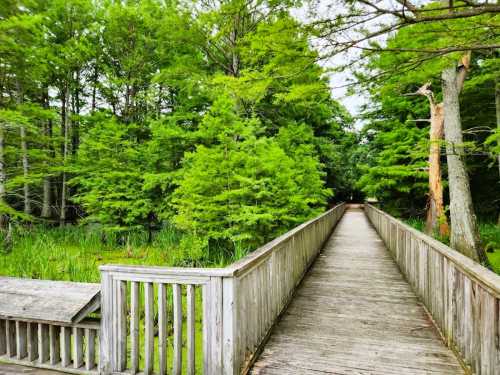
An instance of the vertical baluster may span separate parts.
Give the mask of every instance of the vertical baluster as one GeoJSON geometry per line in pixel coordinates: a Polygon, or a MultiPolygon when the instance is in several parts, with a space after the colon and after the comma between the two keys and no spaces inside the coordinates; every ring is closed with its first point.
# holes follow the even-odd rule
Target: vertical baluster
{"type": "Polygon", "coordinates": [[[177,284],[173,284],[173,293],[174,327],[174,350],[173,367],[173,371],[174,375],[180,375],[182,370],[182,302],[181,285],[177,284]]]}
{"type": "Polygon", "coordinates": [[[7,350],[6,345],[6,327],[5,329],[6,320],[0,320],[0,355],[4,355],[5,354],[7,350]]]}
{"type": "Polygon", "coordinates": [[[144,290],[145,297],[145,342],[144,346],[145,350],[145,364],[144,373],[147,375],[152,374],[153,370],[154,358],[154,289],[152,283],[144,283],[145,291],[144,290]]]}
{"type": "Polygon", "coordinates": [[[45,324],[39,323],[38,326],[38,361],[41,365],[42,364],[48,361],[49,357],[49,330],[47,325],[45,324]]]}
{"type": "Polygon", "coordinates": [[[28,323],[27,332],[27,340],[28,360],[31,361],[35,361],[38,356],[38,346],[37,333],[38,327],[36,323],[28,323]]]}
{"type": "MultiPolygon", "coordinates": [[[[218,277],[212,277],[209,283],[203,285],[203,317],[204,335],[203,339],[204,369],[204,374],[218,374],[222,372],[222,358],[223,360],[222,345],[223,334],[222,325],[222,278],[218,277]]],[[[254,345],[253,336],[249,336],[246,345],[254,345]]],[[[246,328],[251,332],[251,326],[246,328]]],[[[252,298],[250,303],[254,303],[252,298]]]]}
{"type": "Polygon", "coordinates": [[[19,361],[27,356],[27,323],[25,322],[16,321],[15,323],[16,329],[16,348],[17,346],[16,357],[19,361]]]}
{"type": "Polygon", "coordinates": [[[50,325],[49,328],[49,336],[50,352],[49,350],[50,364],[52,365],[56,365],[60,360],[60,327],[58,326],[50,325]]]}
{"type": "Polygon", "coordinates": [[[159,349],[158,347],[159,355],[159,371],[160,375],[166,374],[167,360],[167,305],[166,284],[159,284],[158,287],[158,335],[159,349]]]}
{"type": "Polygon", "coordinates": [[[70,366],[71,360],[71,334],[72,328],[70,327],[62,327],[61,344],[62,342],[61,349],[62,349],[61,356],[61,362],[63,367],[67,367],[70,366]]]}
{"type": "Polygon", "coordinates": [[[96,335],[94,329],[86,328],[85,329],[86,348],[85,355],[85,369],[87,370],[91,370],[94,368],[95,364],[95,339],[96,335]]]}
{"type": "Polygon", "coordinates": [[[6,352],[8,357],[12,357],[16,355],[16,339],[15,326],[15,322],[8,320],[6,320],[6,352]]]}
{"type": "Polygon", "coordinates": [[[195,285],[188,285],[187,288],[187,375],[194,375],[195,373],[195,314],[195,285]]]}
{"type": "MultiPolygon", "coordinates": [[[[210,346],[209,336],[210,332],[209,325],[212,319],[211,315],[210,304],[212,298],[210,285],[205,283],[202,287],[202,293],[203,315],[202,327],[203,343],[203,374],[209,374],[210,372],[211,344],[210,346]]],[[[244,319],[242,323],[245,325],[245,335],[248,331],[248,319],[244,319]]],[[[242,292],[244,293],[248,290],[246,288],[242,288],[242,292]]]]}
{"type": "Polygon", "coordinates": [[[118,350],[117,355],[118,353],[117,363],[118,367],[118,371],[123,371],[126,369],[127,351],[127,285],[126,281],[120,281],[122,280],[116,282],[117,288],[117,301],[118,323],[116,335],[117,339],[118,350]]]}
{"type": "Polygon", "coordinates": [[[132,374],[136,374],[139,369],[139,323],[140,319],[139,300],[139,286],[140,286],[138,282],[131,282],[131,311],[130,324],[131,346],[131,362],[130,366],[132,374]]]}
{"type": "Polygon", "coordinates": [[[83,364],[83,329],[78,327],[73,327],[73,367],[76,369],[80,368],[83,364]]]}

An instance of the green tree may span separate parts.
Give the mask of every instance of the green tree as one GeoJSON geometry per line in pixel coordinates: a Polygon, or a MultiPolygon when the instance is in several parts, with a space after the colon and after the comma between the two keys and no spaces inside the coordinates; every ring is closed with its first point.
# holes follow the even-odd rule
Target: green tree
{"type": "Polygon", "coordinates": [[[149,227],[154,219],[152,201],[143,191],[144,181],[144,172],[147,165],[143,145],[138,143],[135,133],[138,127],[133,124],[122,125],[116,119],[98,114],[91,119],[93,125],[82,141],[74,167],[75,177],[71,180],[71,184],[78,185],[79,189],[73,200],[82,206],[87,215],[84,222],[93,222],[101,224],[106,231],[123,232],[149,227]]]}
{"type": "MultiPolygon", "coordinates": [[[[173,201],[177,211],[175,222],[181,227],[201,236],[220,241],[227,241],[247,247],[255,246],[283,232],[288,228],[313,216],[320,211],[328,194],[328,189],[323,189],[317,160],[314,167],[310,163],[314,163],[313,159],[306,160],[300,167],[290,158],[275,139],[257,135],[264,129],[257,118],[243,119],[235,111],[235,102],[225,97],[220,97],[215,103],[209,114],[206,115],[198,133],[208,145],[199,145],[194,152],[187,154],[184,163],[184,167],[178,187],[174,193],[173,201]],[[321,188],[313,197],[309,196],[310,185],[321,188]]],[[[283,135],[282,142],[290,144],[290,137],[283,135]]],[[[296,150],[296,156],[302,152],[296,150]]]]}

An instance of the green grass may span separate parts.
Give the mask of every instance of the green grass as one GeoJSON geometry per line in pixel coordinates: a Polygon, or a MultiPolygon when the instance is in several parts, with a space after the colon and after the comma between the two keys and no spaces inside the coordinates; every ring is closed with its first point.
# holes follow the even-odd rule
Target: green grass
{"type": "MultiPolygon", "coordinates": [[[[209,267],[224,266],[238,258],[244,256],[247,252],[238,252],[234,255],[228,254],[219,248],[211,249],[210,256],[190,253],[190,241],[185,241],[187,245],[182,246],[182,240],[187,237],[172,227],[166,227],[154,235],[152,243],[147,244],[147,234],[142,232],[132,233],[125,244],[119,245],[117,239],[108,234],[103,241],[103,233],[97,229],[88,227],[75,227],[69,226],[62,228],[48,228],[44,227],[18,228],[14,231],[12,248],[8,252],[0,250],[0,275],[43,279],[77,281],[84,282],[100,282],[100,276],[98,266],[104,264],[131,264],[169,266],[204,266],[209,267]]],[[[0,244],[4,241],[0,235],[0,244]]]]}
{"type": "MultiPolygon", "coordinates": [[[[496,223],[486,222],[479,222],[479,229],[482,242],[485,249],[492,270],[498,274],[500,274],[500,227],[496,223]]],[[[425,223],[422,219],[416,218],[405,219],[406,223],[418,230],[423,231],[425,223]]],[[[441,238],[437,237],[437,239],[446,244],[449,245],[449,238],[441,238]]]]}

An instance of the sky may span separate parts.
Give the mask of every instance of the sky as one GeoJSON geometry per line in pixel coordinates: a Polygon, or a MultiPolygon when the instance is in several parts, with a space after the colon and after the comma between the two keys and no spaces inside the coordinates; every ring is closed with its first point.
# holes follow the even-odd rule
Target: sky
{"type": "MultiPolygon", "coordinates": [[[[351,72],[347,71],[339,73],[330,73],[329,77],[332,96],[346,107],[349,112],[354,116],[359,115],[361,111],[362,106],[369,103],[369,98],[361,92],[354,94],[348,94],[348,87],[344,86],[354,78],[351,72]]],[[[343,3],[333,0],[316,0],[313,6],[317,6],[318,12],[323,17],[327,15],[332,18],[339,13],[339,7],[343,3]]],[[[353,52],[348,52],[343,55],[336,56],[327,60],[321,60],[320,64],[326,68],[331,68],[340,65],[347,60],[351,60],[354,56],[353,52]]],[[[302,22],[306,22],[312,19],[308,14],[307,4],[291,13],[302,22]]],[[[390,8],[391,0],[383,0],[379,3],[390,8]]],[[[380,42],[384,42],[387,36],[383,35],[376,39],[380,42]]],[[[359,129],[362,125],[358,120],[354,126],[359,129]]],[[[384,18],[379,18],[376,22],[380,22],[384,18]]],[[[421,0],[414,0],[418,3],[421,0]]],[[[369,26],[369,23],[364,26],[369,26]]]]}
{"type": "MultiPolygon", "coordinates": [[[[329,73],[329,78],[332,95],[332,97],[342,103],[353,116],[360,114],[361,106],[366,103],[369,99],[360,94],[348,95],[346,84],[353,78],[351,73],[346,71],[347,72],[341,72],[329,73]]],[[[326,68],[331,68],[336,66],[346,58],[350,56],[336,56],[336,57],[320,61],[320,64],[326,68]]],[[[293,15],[301,21],[306,22],[311,19],[308,15],[307,7],[306,5],[292,12],[293,15]]],[[[327,6],[332,4],[332,0],[318,0],[316,4],[324,15],[325,12],[332,13],[330,8],[327,6]]]]}

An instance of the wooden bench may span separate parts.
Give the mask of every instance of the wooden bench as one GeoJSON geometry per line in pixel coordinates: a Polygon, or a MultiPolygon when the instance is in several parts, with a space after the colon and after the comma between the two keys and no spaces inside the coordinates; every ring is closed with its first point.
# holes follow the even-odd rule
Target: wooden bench
{"type": "Polygon", "coordinates": [[[95,349],[99,334],[99,320],[88,317],[100,309],[100,285],[96,284],[0,277],[0,361],[5,362],[75,373],[97,372],[95,349]]]}

